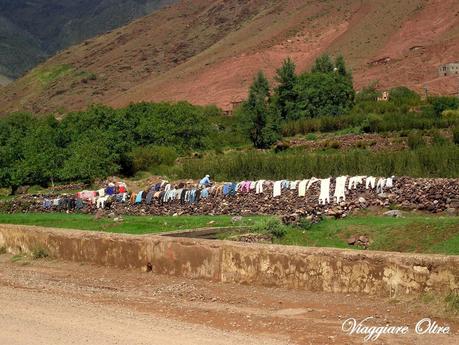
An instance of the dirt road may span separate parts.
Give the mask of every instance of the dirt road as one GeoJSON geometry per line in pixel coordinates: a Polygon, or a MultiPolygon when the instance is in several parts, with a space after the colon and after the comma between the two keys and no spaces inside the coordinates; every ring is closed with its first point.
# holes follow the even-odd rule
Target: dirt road
{"type": "Polygon", "coordinates": [[[369,316],[375,317],[375,325],[409,325],[409,334],[396,336],[383,335],[373,344],[457,344],[459,340],[459,319],[443,319],[428,305],[420,305],[394,300],[351,295],[316,293],[189,280],[132,271],[50,260],[21,260],[13,263],[10,255],[0,255],[0,344],[11,345],[22,344],[156,344],[160,345],[177,344],[362,344],[363,335],[346,335],[341,329],[342,322],[349,317],[361,320],[369,316]],[[427,317],[434,319],[438,324],[451,326],[450,335],[418,335],[413,331],[417,321],[427,317]]]}

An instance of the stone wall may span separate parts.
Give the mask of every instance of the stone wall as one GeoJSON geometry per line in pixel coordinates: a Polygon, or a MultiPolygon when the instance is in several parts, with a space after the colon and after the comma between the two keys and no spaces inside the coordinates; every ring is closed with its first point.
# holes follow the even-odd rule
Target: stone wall
{"type": "Polygon", "coordinates": [[[154,273],[179,276],[196,279],[205,279],[220,282],[228,282],[319,291],[348,293],[348,292],[387,296],[394,296],[404,294],[417,294],[426,292],[445,293],[459,290],[459,256],[425,255],[362,251],[239,243],[226,241],[203,240],[155,235],[137,236],[10,225],[0,225],[0,246],[4,246],[12,253],[29,252],[37,248],[45,248],[53,258],[124,268],[150,270],[154,273]]]}

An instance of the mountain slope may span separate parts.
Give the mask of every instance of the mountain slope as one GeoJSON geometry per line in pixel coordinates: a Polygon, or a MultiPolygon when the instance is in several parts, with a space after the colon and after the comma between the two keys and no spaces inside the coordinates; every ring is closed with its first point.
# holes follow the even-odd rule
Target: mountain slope
{"type": "Polygon", "coordinates": [[[11,81],[11,79],[5,76],[0,74],[0,87],[4,86],[10,83],[11,81]]]}
{"type": "Polygon", "coordinates": [[[422,92],[423,84],[428,84],[430,92],[452,93],[457,90],[457,78],[437,78],[437,66],[442,63],[459,60],[459,3],[455,0],[374,0],[370,2],[358,0],[301,1],[297,0],[246,1],[240,0],[194,0],[184,1],[156,12],[119,29],[73,47],[55,56],[19,80],[0,90],[0,112],[22,109],[38,112],[76,110],[95,102],[118,106],[139,101],[180,100],[184,99],[199,104],[214,103],[226,109],[231,108],[231,102],[243,98],[255,73],[261,68],[271,77],[284,58],[291,55],[300,70],[306,70],[319,54],[326,52],[333,54],[342,53],[353,70],[357,89],[377,80],[381,89],[403,84],[422,92]]]}
{"type": "Polygon", "coordinates": [[[57,51],[111,29],[124,25],[134,19],[145,15],[159,8],[174,2],[176,0],[33,0],[0,1],[0,54],[0,72],[10,77],[17,77],[44,59],[57,51]]]}

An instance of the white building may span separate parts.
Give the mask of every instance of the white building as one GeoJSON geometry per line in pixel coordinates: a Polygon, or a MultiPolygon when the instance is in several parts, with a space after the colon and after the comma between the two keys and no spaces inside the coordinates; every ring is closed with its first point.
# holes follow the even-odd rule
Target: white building
{"type": "Polygon", "coordinates": [[[459,62],[457,63],[450,63],[442,65],[438,68],[439,76],[445,76],[458,75],[459,77],[459,62]]]}

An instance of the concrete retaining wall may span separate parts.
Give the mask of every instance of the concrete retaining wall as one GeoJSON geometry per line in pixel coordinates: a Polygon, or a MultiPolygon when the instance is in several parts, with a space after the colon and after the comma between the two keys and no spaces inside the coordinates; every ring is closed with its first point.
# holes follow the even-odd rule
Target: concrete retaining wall
{"type": "Polygon", "coordinates": [[[236,243],[227,241],[201,240],[154,235],[138,236],[111,234],[73,230],[65,230],[13,225],[0,225],[0,246],[5,246],[11,252],[29,252],[37,248],[45,248],[53,258],[111,266],[120,268],[143,269],[149,266],[154,273],[225,282],[304,289],[312,291],[340,292],[345,293],[349,292],[382,295],[415,294],[431,291],[441,293],[459,291],[459,256],[425,255],[298,247],[236,243]]]}

